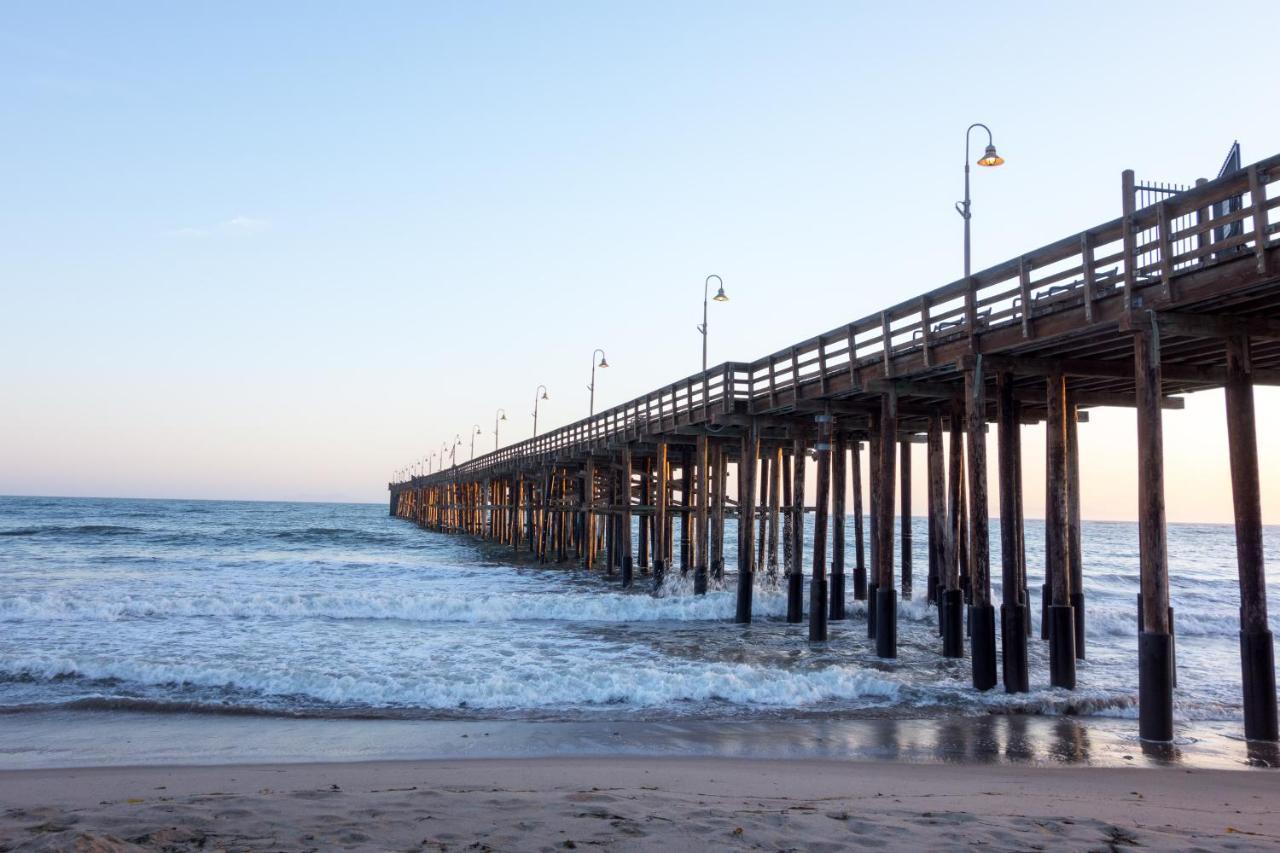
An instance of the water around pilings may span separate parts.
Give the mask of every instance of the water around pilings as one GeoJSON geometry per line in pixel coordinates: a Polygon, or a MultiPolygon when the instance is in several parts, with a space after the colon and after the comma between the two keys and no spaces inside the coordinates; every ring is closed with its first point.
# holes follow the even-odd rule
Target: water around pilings
{"type": "MultiPolygon", "coordinates": [[[[1030,647],[1031,693],[1014,696],[971,689],[969,661],[943,659],[933,610],[922,601],[926,568],[924,519],[915,522],[916,600],[901,602],[898,660],[880,661],[865,633],[865,603],[849,601],[850,620],[832,624],[830,642],[810,645],[805,626],[784,623],[785,595],[762,577],[755,593],[755,622],[734,625],[733,572],[703,598],[677,570],[657,595],[644,575],[625,593],[614,578],[568,566],[540,566],[508,548],[426,531],[388,516],[385,505],[0,498],[0,725],[26,714],[107,709],[288,717],[679,723],[704,721],[902,719],[1016,713],[1126,718],[1136,717],[1137,530],[1131,523],[1085,523],[1082,539],[1088,614],[1087,649],[1075,692],[1048,688],[1048,646],[1039,640],[1039,610],[1030,647]]],[[[1234,534],[1231,526],[1171,524],[1169,554],[1179,673],[1174,714],[1185,725],[1239,722],[1241,706],[1234,534]]],[[[1042,526],[1026,522],[1028,573],[1035,604],[1042,574],[1042,526]]],[[[1267,529],[1267,559],[1274,567],[1280,557],[1280,529],[1267,529]]],[[[999,567],[998,536],[993,536],[992,566],[999,567]]]]}

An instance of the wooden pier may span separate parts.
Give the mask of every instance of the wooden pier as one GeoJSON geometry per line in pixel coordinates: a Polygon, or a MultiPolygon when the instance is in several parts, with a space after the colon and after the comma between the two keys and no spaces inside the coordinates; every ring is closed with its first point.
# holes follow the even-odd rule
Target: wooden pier
{"type": "Polygon", "coordinates": [[[897,655],[897,602],[920,591],[939,607],[939,652],[963,657],[967,630],[974,688],[1027,691],[1031,617],[1022,518],[1021,425],[1046,422],[1045,584],[1038,594],[1053,686],[1076,687],[1076,660],[1085,657],[1086,567],[1082,566],[1077,427],[1092,406],[1129,406],[1137,409],[1140,555],[1139,623],[1140,735],[1170,741],[1175,670],[1165,530],[1162,418],[1187,392],[1225,387],[1239,569],[1245,732],[1250,739],[1278,740],[1273,642],[1267,619],[1253,384],[1280,384],[1280,159],[1278,155],[1136,210],[1132,172],[1123,174],[1123,215],[749,363],[723,363],[593,416],[437,473],[390,484],[390,512],[434,530],[484,537],[559,563],[571,559],[632,585],[640,574],[656,585],[678,570],[699,594],[725,578],[725,519],[736,516],[736,620],[750,622],[755,575],[786,576],[789,623],[809,619],[809,640],[826,641],[830,622],[846,619],[846,596],[867,601],[868,636],[882,658],[897,655]],[[926,444],[928,496],[927,576],[919,585],[908,557],[895,579],[894,548],[910,555],[910,444],[926,444]],[[992,597],[986,433],[996,423],[1001,555],[999,617],[992,597]],[[869,554],[863,548],[862,466],[869,475],[869,554]],[[846,563],[846,499],[852,481],[853,565],[846,563]],[[804,554],[804,512],[814,514],[813,552],[804,554]],[[816,506],[803,506],[808,476],[816,483],[816,506]],[[905,519],[895,537],[895,509],[905,519]]]}

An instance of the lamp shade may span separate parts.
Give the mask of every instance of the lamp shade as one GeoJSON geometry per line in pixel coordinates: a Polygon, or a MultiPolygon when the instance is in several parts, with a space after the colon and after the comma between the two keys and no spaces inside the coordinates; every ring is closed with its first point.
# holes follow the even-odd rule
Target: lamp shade
{"type": "Polygon", "coordinates": [[[1005,162],[1003,158],[999,156],[994,145],[987,145],[983,157],[977,161],[977,165],[987,167],[993,167],[1001,165],[1005,162]]]}

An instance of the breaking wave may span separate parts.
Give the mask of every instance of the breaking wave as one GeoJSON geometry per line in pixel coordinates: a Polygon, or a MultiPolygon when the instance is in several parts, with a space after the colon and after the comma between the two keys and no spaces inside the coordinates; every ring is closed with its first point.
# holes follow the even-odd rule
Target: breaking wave
{"type": "MultiPolygon", "coordinates": [[[[0,622],[45,621],[116,621],[134,619],[190,618],[208,617],[242,619],[310,618],[454,623],[544,621],[629,623],[634,622],[727,620],[734,618],[734,594],[728,590],[713,591],[704,596],[678,595],[655,597],[642,593],[599,592],[579,595],[509,592],[491,594],[464,591],[419,593],[351,591],[344,592],[225,594],[132,594],[111,598],[64,592],[0,597],[0,622]]],[[[755,614],[762,616],[779,616],[785,614],[786,596],[773,590],[759,590],[755,597],[755,614]]]]}

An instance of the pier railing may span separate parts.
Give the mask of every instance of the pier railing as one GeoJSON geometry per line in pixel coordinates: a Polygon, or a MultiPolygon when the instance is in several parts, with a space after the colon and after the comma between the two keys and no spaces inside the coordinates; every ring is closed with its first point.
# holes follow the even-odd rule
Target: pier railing
{"type": "Polygon", "coordinates": [[[798,389],[814,382],[822,395],[837,383],[845,396],[862,392],[864,372],[876,378],[893,378],[898,364],[909,363],[914,374],[934,367],[936,348],[994,330],[1020,327],[1023,339],[1037,338],[1037,318],[1076,313],[1079,329],[1096,323],[1101,302],[1120,299],[1125,312],[1175,300],[1177,276],[1252,255],[1260,272],[1266,272],[1267,253],[1280,229],[1280,195],[1267,190],[1280,180],[1280,154],[1239,171],[1170,196],[1141,209],[1041,247],[749,363],[729,362],[684,378],[598,414],[414,481],[428,482],[518,465],[536,466],[566,453],[585,453],[613,442],[706,422],[719,414],[776,410],[799,398],[798,389]]]}

